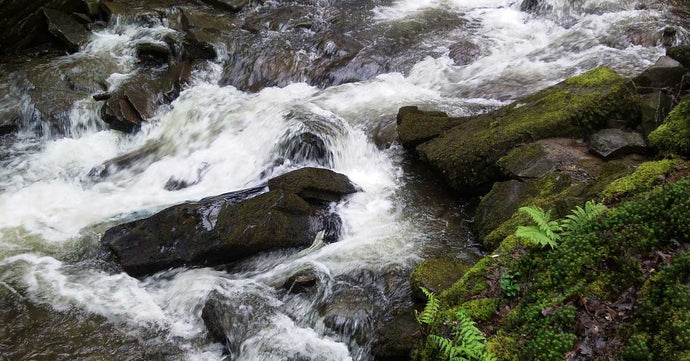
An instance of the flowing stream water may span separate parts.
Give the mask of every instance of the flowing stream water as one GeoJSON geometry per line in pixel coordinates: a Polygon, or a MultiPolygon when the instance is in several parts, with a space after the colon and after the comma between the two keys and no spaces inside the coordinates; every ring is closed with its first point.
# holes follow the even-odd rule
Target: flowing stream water
{"type": "MultiPolygon", "coordinates": [[[[370,24],[410,24],[432,11],[453,14],[464,20],[457,29],[425,35],[413,51],[414,64],[362,81],[327,87],[296,83],[248,93],[231,86],[219,86],[228,52],[222,44],[217,47],[218,58],[194,69],[191,82],[171,105],[160,107],[155,116],[134,136],[107,129],[100,120],[98,103],[88,97],[74,104],[63,132],[54,132],[27,116],[23,129],[0,144],[0,287],[18,300],[3,312],[23,313],[22,323],[1,325],[0,359],[133,359],[218,360],[223,358],[223,345],[212,342],[201,319],[202,306],[213,290],[232,300],[246,322],[238,328],[233,360],[370,360],[376,324],[397,307],[409,306],[408,272],[423,258],[441,249],[469,261],[477,258],[461,202],[449,198],[440,185],[428,186],[424,176],[416,174],[400,146],[375,140],[393,128],[398,108],[406,104],[441,110],[457,116],[488,111],[526,94],[601,65],[611,66],[625,76],[634,75],[662,56],[661,35],[667,25],[679,25],[663,4],[649,1],[547,0],[530,11],[522,11],[520,2],[505,0],[399,0],[378,2],[359,13],[370,24]],[[326,166],[346,175],[364,191],[335,206],[343,221],[341,241],[307,252],[279,252],[266,254],[223,268],[178,268],[136,280],[98,258],[100,236],[108,228],[182,202],[260,185],[273,176],[307,165],[326,166]],[[320,134],[332,155],[326,164],[313,164],[300,158],[285,160],[286,142],[304,129],[320,134]],[[131,166],[103,179],[94,179],[89,172],[106,161],[144,148],[147,152],[131,166]],[[279,288],[288,277],[304,269],[314,270],[319,280],[316,290],[306,293],[286,293],[279,288]],[[463,65],[452,58],[451,47],[458,42],[472,42],[476,56],[463,65]],[[176,191],[165,190],[171,177],[192,185],[176,191]]],[[[104,29],[94,33],[84,51],[54,60],[103,59],[113,71],[107,86],[114,88],[135,69],[134,41],[161,38],[172,31],[165,22],[153,24],[114,18],[104,29]]],[[[31,114],[31,99],[19,95],[10,106],[20,106],[31,114]]],[[[675,42],[685,41],[686,33],[680,27],[675,42]]]]}

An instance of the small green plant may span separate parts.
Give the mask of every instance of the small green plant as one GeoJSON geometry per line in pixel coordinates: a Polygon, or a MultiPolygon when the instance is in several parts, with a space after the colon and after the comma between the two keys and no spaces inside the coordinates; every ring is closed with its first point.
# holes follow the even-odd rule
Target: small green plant
{"type": "Polygon", "coordinates": [[[591,200],[586,202],[584,208],[578,206],[571,212],[561,224],[561,225],[564,230],[563,234],[569,234],[580,230],[587,224],[603,215],[608,209],[604,204],[591,200]]]}
{"type": "Polygon", "coordinates": [[[520,287],[515,280],[515,277],[519,276],[519,272],[512,274],[509,272],[504,270],[501,275],[499,280],[499,284],[501,288],[508,297],[513,297],[517,296],[520,290],[520,287]]]}
{"type": "Polygon", "coordinates": [[[440,308],[440,304],[434,293],[430,291],[423,287],[420,288],[427,298],[428,300],[426,305],[423,311],[419,314],[415,309],[415,315],[417,322],[421,325],[431,325],[435,320],[437,315],[440,308]]]}
{"type": "Polygon", "coordinates": [[[437,335],[429,335],[429,340],[435,343],[440,349],[442,354],[450,361],[494,361],[497,359],[487,351],[484,343],[486,340],[482,333],[468,315],[460,308],[456,313],[454,322],[452,320],[452,339],[437,335]]]}
{"type": "Polygon", "coordinates": [[[546,212],[539,207],[533,205],[533,206],[519,208],[520,211],[528,214],[537,225],[535,226],[519,226],[515,233],[516,236],[533,242],[543,248],[548,245],[553,249],[557,247],[560,239],[560,235],[556,233],[562,231],[562,226],[556,221],[551,221],[551,212],[546,212]]]}

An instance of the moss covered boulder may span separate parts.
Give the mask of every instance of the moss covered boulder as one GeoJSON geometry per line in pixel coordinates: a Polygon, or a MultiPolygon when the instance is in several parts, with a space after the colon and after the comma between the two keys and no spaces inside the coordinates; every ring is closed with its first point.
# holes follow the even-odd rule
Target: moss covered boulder
{"type": "Polygon", "coordinates": [[[685,155],[690,155],[690,97],[685,97],[671,112],[663,124],[651,133],[648,138],[651,145],[661,152],[670,153],[675,153],[685,155]]]}
{"type": "Polygon", "coordinates": [[[438,293],[452,286],[470,267],[466,262],[455,257],[449,256],[428,259],[421,263],[413,272],[410,277],[410,282],[413,298],[418,301],[426,301],[426,297],[420,288],[423,287],[432,292],[438,293]]]}
{"type": "Polygon", "coordinates": [[[262,187],[239,191],[171,207],[147,218],[120,225],[108,230],[102,238],[102,243],[111,251],[127,273],[137,276],[153,273],[171,267],[186,265],[213,265],[231,262],[266,251],[309,246],[320,232],[324,231],[325,241],[334,241],[338,236],[341,222],[337,214],[329,213],[328,204],[356,191],[356,187],[343,175],[328,170],[312,168],[303,168],[269,181],[269,192],[262,193],[262,187]]]}
{"type": "Polygon", "coordinates": [[[457,191],[466,192],[502,178],[501,173],[495,162],[517,145],[541,139],[556,137],[580,137],[585,136],[605,126],[606,122],[611,119],[625,119],[633,123],[639,118],[639,109],[638,98],[629,80],[625,79],[609,68],[602,67],[565,81],[519,100],[494,112],[464,119],[461,123],[437,137],[421,144],[416,148],[422,158],[443,175],[448,183],[457,191]]]}
{"type": "Polygon", "coordinates": [[[411,148],[436,137],[452,127],[461,123],[464,118],[455,118],[449,117],[447,113],[435,111],[421,111],[415,106],[408,106],[400,109],[397,116],[397,124],[398,138],[404,147],[411,148]]]}

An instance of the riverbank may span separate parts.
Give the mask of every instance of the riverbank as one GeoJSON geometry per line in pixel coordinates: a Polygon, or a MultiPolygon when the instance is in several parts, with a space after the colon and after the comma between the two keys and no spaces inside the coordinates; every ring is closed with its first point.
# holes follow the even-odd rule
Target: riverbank
{"type": "Polygon", "coordinates": [[[596,69],[519,100],[495,112],[476,117],[451,118],[444,114],[403,107],[398,116],[401,140],[460,193],[489,189],[477,206],[474,229],[488,254],[473,266],[459,269],[452,257],[429,259],[419,265],[411,278],[413,293],[425,308],[417,317],[421,329],[412,358],[419,360],[445,360],[459,355],[470,360],[602,360],[684,360],[690,358],[690,270],[690,235],[687,225],[690,215],[690,170],[686,161],[690,113],[685,82],[688,47],[669,48],[668,55],[634,79],[627,79],[606,68],[596,69]]]}

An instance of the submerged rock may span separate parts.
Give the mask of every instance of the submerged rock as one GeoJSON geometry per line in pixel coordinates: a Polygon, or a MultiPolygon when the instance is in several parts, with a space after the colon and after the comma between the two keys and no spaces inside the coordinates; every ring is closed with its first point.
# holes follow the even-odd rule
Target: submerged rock
{"type": "Polygon", "coordinates": [[[254,188],[170,207],[148,218],[120,225],[108,230],[102,238],[102,243],[109,248],[127,273],[137,276],[153,273],[171,267],[185,265],[214,265],[236,261],[266,251],[309,246],[314,240],[318,232],[332,227],[332,221],[327,208],[329,202],[338,201],[347,195],[357,191],[356,187],[343,175],[325,169],[303,168],[273,179],[268,182],[269,192],[260,194],[264,188],[254,188]]]}
{"type": "MultiPolygon", "coordinates": [[[[443,175],[449,185],[457,191],[465,193],[502,178],[501,173],[496,161],[518,144],[553,137],[580,137],[591,133],[605,126],[609,119],[639,119],[639,104],[631,82],[608,68],[602,67],[565,81],[519,100],[492,113],[459,119],[459,124],[436,137],[417,146],[416,150],[424,160],[443,175]]],[[[420,116],[419,124],[425,121],[434,124],[438,115],[420,116]]]]}
{"type": "Polygon", "coordinates": [[[646,144],[644,138],[640,133],[616,129],[605,129],[593,134],[589,142],[589,150],[594,154],[606,160],[615,158],[634,153],[643,154],[646,150],[646,144]]]}

